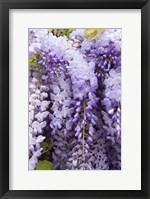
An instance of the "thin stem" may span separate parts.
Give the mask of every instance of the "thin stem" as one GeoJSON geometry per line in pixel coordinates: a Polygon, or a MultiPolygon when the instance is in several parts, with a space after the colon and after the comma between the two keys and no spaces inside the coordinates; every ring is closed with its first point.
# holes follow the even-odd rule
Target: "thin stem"
{"type": "Polygon", "coordinates": [[[49,151],[50,150],[46,150],[42,152],[41,155],[49,151]]]}

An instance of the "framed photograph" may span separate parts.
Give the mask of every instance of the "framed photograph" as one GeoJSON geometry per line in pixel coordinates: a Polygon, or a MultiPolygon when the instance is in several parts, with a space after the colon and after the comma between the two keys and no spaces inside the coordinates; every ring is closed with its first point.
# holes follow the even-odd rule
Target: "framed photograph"
{"type": "Polygon", "coordinates": [[[149,64],[150,28],[150,4],[148,0],[125,0],[121,1],[107,0],[86,1],[68,0],[63,1],[55,0],[2,0],[0,5],[1,13],[0,23],[1,27],[0,36],[1,41],[0,56],[1,65],[0,69],[1,89],[0,146],[0,165],[1,183],[0,195],[2,199],[15,198],[106,198],[137,198],[146,199],[150,198],[149,187],[150,182],[149,165],[150,160],[149,153],[149,110],[148,103],[150,99],[149,94],[149,85],[150,73],[148,68],[149,64]]]}

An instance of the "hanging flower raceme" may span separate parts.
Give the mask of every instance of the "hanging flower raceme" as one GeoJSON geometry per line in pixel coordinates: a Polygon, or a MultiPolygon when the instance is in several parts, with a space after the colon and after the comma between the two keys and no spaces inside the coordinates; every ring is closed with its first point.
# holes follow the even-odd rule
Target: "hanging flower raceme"
{"type": "Polygon", "coordinates": [[[63,59],[63,54],[61,54],[61,41],[58,40],[57,37],[53,36],[50,34],[48,38],[46,44],[44,41],[42,44],[42,49],[39,57],[40,61],[38,63],[42,65],[47,74],[50,81],[50,94],[49,92],[51,103],[50,112],[49,116],[50,120],[51,134],[53,136],[54,140],[54,144],[53,148],[54,152],[52,154],[53,162],[55,165],[55,169],[66,169],[66,158],[68,158],[67,148],[68,146],[69,133],[68,128],[71,128],[71,122],[69,122],[74,109],[70,107],[71,100],[72,96],[71,85],[71,80],[67,73],[67,65],[68,65],[67,61],[63,59]],[[57,54],[59,49],[59,57],[57,54]],[[49,44],[48,46],[46,45],[49,44]]]}
{"type": "MultiPolygon", "coordinates": [[[[89,156],[89,145],[92,141],[92,136],[93,136],[98,119],[94,112],[94,109],[97,108],[97,103],[98,99],[95,94],[98,86],[97,82],[97,78],[94,73],[95,67],[95,66],[94,62],[87,63],[82,54],[81,54],[77,51],[72,49],[70,53],[70,60],[68,60],[69,65],[68,68],[68,74],[70,75],[72,83],[72,87],[73,97],[72,105],[74,108],[74,113],[72,119],[74,131],[74,135],[75,137],[72,142],[74,143],[74,146],[71,151],[72,155],[70,154],[71,158],[69,160],[68,165],[71,165],[70,161],[71,161],[75,164],[72,165],[77,165],[71,169],[75,168],[82,169],[86,168],[87,161],[89,156]],[[74,152],[78,153],[78,157],[74,156],[74,152]],[[71,55],[72,52],[72,57],[71,55]],[[74,163],[77,162],[76,164],[74,163]]],[[[92,167],[88,166],[87,168],[89,169],[92,167]]]]}
{"type": "MultiPolygon", "coordinates": [[[[119,158],[118,162],[120,162],[121,134],[121,76],[120,72],[121,62],[121,34],[120,30],[116,30],[106,29],[102,34],[98,36],[98,39],[94,40],[89,38],[84,40],[82,44],[81,52],[83,52],[86,56],[87,61],[94,61],[96,66],[95,74],[97,75],[99,84],[100,91],[99,91],[98,95],[101,100],[101,106],[100,110],[101,112],[101,116],[104,122],[103,127],[107,135],[107,139],[111,140],[110,144],[107,143],[107,146],[110,145],[110,148],[116,148],[117,152],[113,151],[113,154],[117,154],[116,159],[117,155],[119,158]]],[[[113,168],[120,169],[120,164],[117,163],[113,168]]],[[[108,149],[108,153],[110,153],[110,149],[108,149]]],[[[112,154],[111,156],[111,163],[112,161],[112,154]]]]}
{"type": "Polygon", "coordinates": [[[109,70],[113,68],[115,69],[121,66],[121,34],[120,30],[115,30],[107,29],[100,35],[99,35],[97,40],[93,40],[89,38],[84,40],[84,41],[82,44],[82,46],[81,51],[86,55],[86,59],[89,60],[93,60],[96,64],[96,74],[99,77],[104,75],[104,73],[109,72],[109,70]]]}
{"type": "Polygon", "coordinates": [[[38,162],[38,157],[40,157],[42,150],[40,143],[46,138],[43,135],[44,128],[45,128],[47,124],[46,119],[47,118],[49,114],[48,109],[50,102],[51,101],[47,100],[48,96],[49,86],[44,83],[46,82],[43,81],[39,82],[37,72],[33,71],[30,71],[29,82],[29,149],[30,153],[29,154],[30,158],[29,163],[29,169],[34,169],[38,162]]]}
{"type": "MultiPolygon", "coordinates": [[[[102,101],[103,110],[102,113],[104,124],[104,126],[103,126],[107,133],[107,140],[108,138],[111,142],[111,144],[110,148],[113,148],[113,155],[116,154],[114,159],[119,158],[118,162],[119,161],[120,163],[121,149],[121,80],[120,69],[118,68],[117,70],[111,69],[108,76],[105,80],[104,82],[105,86],[104,94],[104,98],[102,101]]],[[[119,167],[120,169],[120,165],[119,163],[119,167]]],[[[112,160],[112,155],[111,158],[112,160]]],[[[118,160],[113,160],[116,161],[118,160]]],[[[118,163],[117,166],[118,168],[118,163]]]]}

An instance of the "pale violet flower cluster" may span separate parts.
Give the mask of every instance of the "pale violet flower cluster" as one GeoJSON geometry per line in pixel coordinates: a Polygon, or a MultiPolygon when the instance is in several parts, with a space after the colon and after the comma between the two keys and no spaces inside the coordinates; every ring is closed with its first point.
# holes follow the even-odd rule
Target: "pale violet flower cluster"
{"type": "Polygon", "coordinates": [[[103,129],[105,130],[105,134],[108,141],[107,144],[107,151],[109,151],[108,155],[109,165],[109,169],[121,169],[121,29],[106,29],[95,41],[89,38],[84,40],[82,44],[81,50],[86,56],[87,61],[95,61],[95,69],[96,67],[95,73],[98,78],[99,88],[97,95],[100,99],[100,107],[101,117],[103,121],[103,129]]]}
{"type": "Polygon", "coordinates": [[[34,169],[38,162],[38,157],[41,155],[42,149],[40,146],[40,143],[47,137],[43,136],[43,130],[46,126],[47,124],[46,119],[49,114],[49,111],[47,111],[48,107],[49,107],[50,101],[47,100],[48,96],[47,92],[49,91],[49,87],[43,83],[39,83],[38,76],[36,72],[30,71],[29,78],[29,152],[30,156],[29,163],[29,169],[34,169]]]}
{"type": "Polygon", "coordinates": [[[109,151],[113,150],[113,154],[110,158],[113,165],[111,166],[114,168],[116,167],[121,168],[120,159],[121,161],[121,78],[120,69],[118,68],[117,70],[111,69],[107,78],[105,79],[104,84],[106,88],[104,92],[104,98],[102,101],[103,106],[104,104],[104,108],[102,112],[102,116],[104,121],[104,126],[102,127],[106,130],[107,134],[107,140],[108,138],[111,142],[111,150],[109,151]],[[112,160],[113,158],[113,162],[112,160]]]}

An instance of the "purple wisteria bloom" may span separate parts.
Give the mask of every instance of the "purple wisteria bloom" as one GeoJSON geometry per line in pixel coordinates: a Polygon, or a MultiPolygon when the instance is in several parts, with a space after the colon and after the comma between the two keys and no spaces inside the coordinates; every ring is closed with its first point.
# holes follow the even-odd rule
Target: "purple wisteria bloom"
{"type": "Polygon", "coordinates": [[[121,29],[67,29],[39,29],[29,29],[29,170],[37,169],[58,170],[121,170],[121,29]]]}

